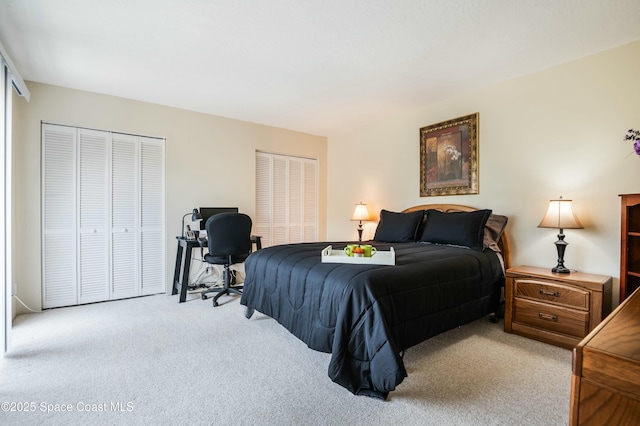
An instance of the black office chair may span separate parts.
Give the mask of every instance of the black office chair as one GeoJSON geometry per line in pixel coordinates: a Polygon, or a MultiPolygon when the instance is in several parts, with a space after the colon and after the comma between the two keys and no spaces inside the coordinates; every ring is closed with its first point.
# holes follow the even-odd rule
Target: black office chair
{"type": "Polygon", "coordinates": [[[213,300],[213,307],[218,306],[217,300],[224,294],[241,294],[242,286],[231,287],[232,281],[236,281],[231,277],[230,266],[234,264],[244,262],[251,252],[251,235],[252,221],[250,217],[241,213],[220,213],[209,218],[205,225],[208,242],[208,253],[204,255],[204,259],[208,264],[224,265],[224,286],[212,288],[203,292],[201,296],[203,300],[207,299],[207,293],[217,292],[213,300]]]}

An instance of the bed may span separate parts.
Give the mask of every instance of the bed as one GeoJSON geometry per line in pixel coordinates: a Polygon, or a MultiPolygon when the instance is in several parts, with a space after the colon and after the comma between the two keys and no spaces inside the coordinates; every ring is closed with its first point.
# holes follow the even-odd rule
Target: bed
{"type": "Polygon", "coordinates": [[[405,350],[435,335],[494,313],[498,309],[504,280],[504,271],[510,261],[509,239],[504,230],[508,219],[489,210],[449,204],[418,205],[398,212],[382,210],[372,245],[379,251],[395,249],[395,266],[360,264],[326,263],[321,262],[321,252],[329,243],[337,250],[352,242],[328,242],[279,245],[256,251],[245,262],[245,280],[241,304],[245,305],[245,315],[250,318],[255,310],[273,318],[312,349],[332,354],[327,374],[335,382],[355,394],[385,399],[407,375],[402,356],[405,350]]]}

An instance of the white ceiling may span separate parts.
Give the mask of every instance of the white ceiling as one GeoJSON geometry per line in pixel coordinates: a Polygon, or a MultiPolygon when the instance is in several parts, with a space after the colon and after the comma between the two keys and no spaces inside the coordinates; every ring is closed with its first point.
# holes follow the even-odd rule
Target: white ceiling
{"type": "Polygon", "coordinates": [[[387,116],[445,99],[455,94],[533,72],[640,39],[640,0],[198,0],[0,0],[0,40],[25,80],[124,97],[327,136],[352,129],[387,116]]]}

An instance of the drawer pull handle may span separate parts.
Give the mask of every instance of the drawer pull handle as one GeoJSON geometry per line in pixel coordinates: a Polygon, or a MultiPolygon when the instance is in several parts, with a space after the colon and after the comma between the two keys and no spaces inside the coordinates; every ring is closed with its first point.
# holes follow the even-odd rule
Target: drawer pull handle
{"type": "Polygon", "coordinates": [[[550,321],[557,322],[558,321],[558,317],[554,315],[546,314],[541,312],[539,313],[538,314],[539,318],[542,319],[550,321]]]}
{"type": "Polygon", "coordinates": [[[560,296],[560,295],[558,291],[554,291],[543,289],[539,289],[539,293],[543,295],[558,297],[560,296]]]}

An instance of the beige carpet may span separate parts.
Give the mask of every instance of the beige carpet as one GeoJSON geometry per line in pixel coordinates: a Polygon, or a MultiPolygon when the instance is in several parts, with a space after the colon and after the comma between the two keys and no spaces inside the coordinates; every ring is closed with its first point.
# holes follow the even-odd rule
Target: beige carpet
{"type": "Polygon", "coordinates": [[[502,332],[502,325],[481,320],[443,334],[408,350],[404,360],[409,375],[386,402],[370,398],[354,396],[326,376],[330,355],[313,351],[273,320],[256,312],[250,321],[245,318],[238,297],[223,297],[218,308],[192,294],[186,303],[178,304],[178,296],[156,296],[50,310],[43,313],[19,316],[14,323],[12,346],[6,357],[0,361],[0,424],[82,425],[87,424],[291,425],[308,424],[326,425],[566,425],[568,420],[571,362],[571,351],[502,332]]]}

